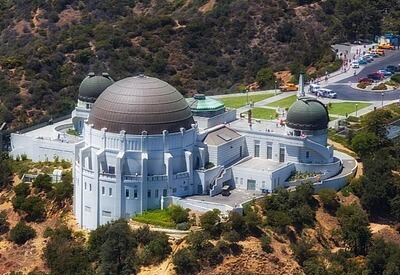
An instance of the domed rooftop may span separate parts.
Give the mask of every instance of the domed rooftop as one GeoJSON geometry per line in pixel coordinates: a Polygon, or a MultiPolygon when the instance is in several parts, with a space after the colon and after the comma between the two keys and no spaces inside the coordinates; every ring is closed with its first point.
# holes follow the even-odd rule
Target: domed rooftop
{"type": "Polygon", "coordinates": [[[110,77],[108,73],[104,73],[101,75],[96,75],[92,72],[87,75],[87,76],[81,83],[79,89],[78,99],[82,101],[87,102],[94,103],[101,93],[109,86],[114,83],[113,79],[110,77]]]}
{"type": "Polygon", "coordinates": [[[172,132],[179,132],[181,127],[189,130],[194,122],[190,108],[188,104],[180,93],[173,87],[167,83],[159,79],[141,75],[134,77],[129,77],[116,82],[110,86],[102,93],[94,104],[88,120],[89,124],[93,124],[95,129],[100,130],[106,127],[108,132],[118,133],[122,130],[125,130],[127,134],[133,134],[138,135],[145,131],[149,134],[160,134],[165,130],[172,132]]]}
{"type": "Polygon", "coordinates": [[[196,94],[191,98],[187,98],[186,100],[188,103],[191,109],[194,114],[199,113],[205,111],[218,111],[225,108],[225,104],[217,100],[210,98],[207,97],[203,94],[196,94]]]}
{"type": "Polygon", "coordinates": [[[329,120],[329,115],[327,110],[323,103],[322,103],[316,99],[304,97],[305,98],[299,98],[289,109],[287,113],[286,125],[292,129],[305,130],[318,130],[327,129],[329,120]]]}

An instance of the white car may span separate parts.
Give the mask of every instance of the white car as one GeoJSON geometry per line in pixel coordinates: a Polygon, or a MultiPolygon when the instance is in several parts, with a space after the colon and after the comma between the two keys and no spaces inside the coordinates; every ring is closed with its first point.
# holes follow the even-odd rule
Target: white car
{"type": "Polygon", "coordinates": [[[321,87],[317,84],[310,84],[309,87],[309,92],[312,93],[316,93],[321,87]]]}
{"type": "Polygon", "coordinates": [[[359,63],[358,61],[353,61],[352,64],[352,68],[356,69],[359,68],[360,68],[359,63]]]}
{"type": "Polygon", "coordinates": [[[316,94],[318,97],[333,98],[337,98],[337,93],[332,91],[332,90],[324,88],[320,88],[316,93],[316,94]]]}

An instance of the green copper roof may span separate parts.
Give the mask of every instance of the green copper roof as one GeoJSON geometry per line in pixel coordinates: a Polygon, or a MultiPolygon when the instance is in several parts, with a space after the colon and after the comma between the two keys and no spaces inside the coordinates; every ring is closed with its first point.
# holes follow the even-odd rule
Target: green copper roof
{"type": "Polygon", "coordinates": [[[287,115],[286,125],[292,129],[307,130],[318,130],[327,129],[329,120],[329,115],[327,110],[323,103],[314,98],[309,98],[306,97],[298,99],[289,109],[287,115]]]}
{"type": "Polygon", "coordinates": [[[186,99],[192,111],[192,112],[207,111],[216,111],[225,108],[225,104],[221,102],[211,98],[208,98],[201,94],[196,94],[194,97],[186,99]]]}
{"type": "Polygon", "coordinates": [[[79,99],[85,102],[89,102],[94,103],[96,100],[105,89],[109,86],[114,83],[113,79],[110,77],[108,73],[104,73],[101,75],[96,75],[93,73],[89,73],[85,79],[81,82],[79,89],[78,99],[79,99]]]}

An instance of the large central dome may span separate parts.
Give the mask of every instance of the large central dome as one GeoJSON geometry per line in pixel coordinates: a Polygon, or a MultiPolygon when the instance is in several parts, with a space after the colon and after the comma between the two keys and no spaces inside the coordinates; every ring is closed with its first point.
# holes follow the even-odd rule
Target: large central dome
{"type": "Polygon", "coordinates": [[[149,134],[160,134],[165,130],[172,132],[178,132],[181,127],[189,130],[194,122],[190,108],[188,104],[181,94],[173,87],[167,83],[159,79],[141,75],[139,76],[126,78],[116,82],[107,88],[99,97],[94,104],[91,112],[89,116],[89,124],[93,124],[95,129],[100,130],[106,127],[108,132],[118,133],[122,130],[125,130],[127,134],[133,134],[137,135],[145,131],[149,134]]]}

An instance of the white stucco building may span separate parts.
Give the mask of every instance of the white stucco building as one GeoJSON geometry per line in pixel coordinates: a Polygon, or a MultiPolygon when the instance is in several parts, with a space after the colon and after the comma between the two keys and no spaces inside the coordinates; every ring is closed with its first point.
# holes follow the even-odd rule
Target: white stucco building
{"type": "MultiPolygon", "coordinates": [[[[199,195],[214,196],[220,193],[224,185],[228,185],[233,189],[261,192],[270,192],[278,188],[298,185],[301,181],[288,181],[290,176],[297,173],[312,174],[307,180],[314,182],[316,187],[328,186],[338,189],[346,183],[348,175],[340,176],[343,168],[341,159],[335,156],[333,147],[327,144],[328,112],[324,105],[314,98],[301,98],[287,111],[286,124],[282,127],[275,121],[254,121],[250,114],[248,119],[236,118],[236,110],[226,110],[224,104],[200,94],[186,101],[177,90],[167,83],[158,79],[141,75],[120,80],[114,83],[108,75],[96,76],[90,75],[82,82],[78,104],[72,115],[72,123],[63,124],[82,133],[81,137],[74,141],[71,154],[74,168],[74,211],[79,225],[88,229],[93,229],[109,221],[122,217],[129,218],[146,210],[165,207],[175,199],[199,195]]],[[[12,138],[14,155],[24,153],[33,159],[42,153],[38,150],[25,148],[18,140],[30,138],[17,133],[12,138]]],[[[54,139],[47,142],[58,142],[51,149],[46,142],[41,145],[49,155],[59,153],[54,148],[61,150],[71,150],[71,144],[54,139]]],[[[43,141],[30,137],[35,142],[43,141]]]]}

